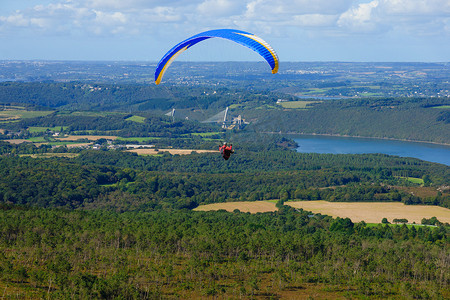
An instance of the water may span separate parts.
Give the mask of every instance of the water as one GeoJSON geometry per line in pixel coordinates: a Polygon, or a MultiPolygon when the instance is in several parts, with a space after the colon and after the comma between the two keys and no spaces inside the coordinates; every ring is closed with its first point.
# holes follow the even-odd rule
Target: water
{"type": "Polygon", "coordinates": [[[293,137],[299,146],[296,150],[302,153],[320,153],[343,154],[354,154],[379,153],[404,157],[412,157],[427,161],[450,165],[450,146],[439,145],[428,143],[399,141],[367,138],[336,137],[330,136],[303,135],[293,137]]]}

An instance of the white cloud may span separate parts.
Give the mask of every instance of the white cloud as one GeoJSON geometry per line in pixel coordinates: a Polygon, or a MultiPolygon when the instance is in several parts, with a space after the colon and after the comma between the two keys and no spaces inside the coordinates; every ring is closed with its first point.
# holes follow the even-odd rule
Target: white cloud
{"type": "Polygon", "coordinates": [[[389,15],[413,15],[417,16],[432,15],[442,15],[450,13],[450,1],[446,0],[382,0],[380,4],[385,13],[389,15]]]}
{"type": "Polygon", "coordinates": [[[287,16],[300,15],[322,14],[326,15],[333,14],[337,14],[347,9],[353,1],[349,0],[335,0],[331,1],[327,0],[293,0],[289,1],[285,0],[254,0],[247,3],[247,16],[252,17],[277,17],[277,14],[280,19],[287,16]]]}
{"type": "Polygon", "coordinates": [[[332,15],[316,14],[307,14],[303,15],[297,15],[293,17],[291,23],[290,21],[290,25],[293,25],[303,27],[317,27],[332,26],[336,23],[337,16],[332,15]]]}
{"type": "Polygon", "coordinates": [[[425,33],[437,35],[447,32],[444,24],[450,20],[450,1],[446,0],[374,0],[370,2],[358,4],[341,14],[337,22],[337,26],[341,28],[344,33],[347,29],[350,32],[362,32],[381,33],[389,31],[406,33],[412,35],[420,35],[425,33]]]}
{"type": "Polygon", "coordinates": [[[242,11],[239,9],[243,7],[239,2],[235,1],[227,0],[207,0],[197,5],[197,11],[201,14],[205,16],[231,16],[242,11]]]}
{"type": "Polygon", "coordinates": [[[337,22],[338,26],[347,28],[353,31],[374,31],[377,27],[377,18],[375,17],[374,10],[378,7],[379,3],[378,0],[374,0],[374,1],[367,3],[360,4],[356,7],[350,9],[342,14],[339,18],[337,22]]]}
{"type": "Polygon", "coordinates": [[[49,21],[43,18],[31,18],[30,20],[30,24],[39,28],[47,28],[52,25],[51,24],[49,21]]]}
{"type": "MultiPolygon", "coordinates": [[[[85,29],[88,33],[94,22],[98,26],[104,26],[103,30],[96,29],[96,33],[103,32],[110,32],[117,26],[136,31],[145,30],[153,24],[163,22],[179,22],[176,26],[185,25],[184,28],[210,28],[222,26],[235,26],[246,23],[252,28],[241,28],[246,30],[262,28],[276,30],[278,26],[289,24],[293,26],[323,26],[342,12],[348,9],[353,0],[220,0],[167,0],[163,2],[156,0],[54,0],[49,4],[36,6],[21,10],[16,16],[3,16],[0,20],[4,22],[9,18],[8,26],[26,26],[46,28],[50,31],[54,28],[65,28],[69,33],[74,26],[78,30],[85,29]],[[31,22],[31,18],[38,20],[31,22]]],[[[121,30],[113,32],[126,32],[126,30],[121,30]]]]}
{"type": "Polygon", "coordinates": [[[124,24],[127,22],[127,18],[123,13],[119,12],[110,13],[99,11],[94,10],[94,12],[96,16],[95,20],[97,23],[109,26],[124,24]]]}
{"type": "Polygon", "coordinates": [[[23,14],[13,14],[15,15],[5,16],[7,17],[1,16],[0,17],[0,21],[6,25],[21,27],[27,26],[29,25],[29,21],[25,18],[24,18],[23,14]]]}
{"type": "MultiPolygon", "coordinates": [[[[136,9],[140,9],[148,7],[148,3],[154,5],[158,1],[135,0],[85,0],[84,6],[93,8],[94,9],[107,10],[105,11],[114,10],[128,10],[133,8],[136,9]]],[[[166,3],[169,1],[163,1],[166,3]]]]}
{"type": "Polygon", "coordinates": [[[140,36],[151,37],[161,42],[169,36],[176,40],[204,30],[223,27],[235,28],[273,37],[294,38],[307,36],[319,39],[342,37],[352,38],[356,33],[360,33],[380,36],[387,35],[393,36],[398,35],[414,37],[427,36],[440,36],[446,39],[450,34],[450,0],[163,0],[15,0],[21,3],[21,9],[0,15],[0,35],[12,38],[20,33],[24,36],[34,34],[36,38],[40,34],[48,36],[59,35],[82,37],[92,35],[100,35],[106,37],[119,37],[140,36]],[[41,4],[23,8],[28,1],[41,4]]]}

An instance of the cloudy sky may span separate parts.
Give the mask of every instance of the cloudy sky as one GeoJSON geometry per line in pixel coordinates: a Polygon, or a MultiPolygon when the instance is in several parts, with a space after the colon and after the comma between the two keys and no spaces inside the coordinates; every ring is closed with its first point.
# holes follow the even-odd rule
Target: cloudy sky
{"type": "MultiPolygon", "coordinates": [[[[156,61],[176,43],[190,36],[205,30],[220,28],[234,28],[252,32],[270,43],[277,52],[281,61],[407,61],[450,62],[450,0],[143,0],[0,0],[0,59],[89,60],[113,60],[156,61]]],[[[225,40],[216,39],[195,46],[181,55],[180,60],[259,60],[258,56],[249,50],[225,40]]]]}

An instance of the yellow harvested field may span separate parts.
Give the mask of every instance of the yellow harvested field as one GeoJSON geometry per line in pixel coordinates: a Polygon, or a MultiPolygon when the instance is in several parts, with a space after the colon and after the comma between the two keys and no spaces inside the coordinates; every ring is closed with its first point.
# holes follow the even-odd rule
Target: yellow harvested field
{"type": "MultiPolygon", "coordinates": [[[[386,218],[392,223],[393,219],[407,219],[409,223],[415,223],[420,224],[423,218],[428,218],[435,217],[440,221],[444,223],[450,223],[450,210],[442,207],[421,205],[407,205],[397,202],[348,202],[306,201],[299,201],[297,202],[286,202],[284,204],[297,208],[334,217],[349,218],[354,222],[364,221],[367,223],[381,223],[382,218],[386,218]]],[[[195,210],[200,211],[204,211],[224,209],[231,212],[237,208],[242,212],[252,212],[250,213],[276,211],[277,209],[274,202],[257,201],[255,202],[236,202],[218,203],[198,206],[195,210]]]]}
{"type": "Polygon", "coordinates": [[[138,149],[126,150],[129,152],[133,152],[138,154],[139,155],[155,155],[159,153],[160,152],[168,152],[173,155],[177,154],[182,155],[187,155],[193,153],[191,152],[204,153],[209,153],[220,152],[216,150],[207,150],[187,149],[152,149],[146,148],[144,149],[138,149]]]}
{"type": "Polygon", "coordinates": [[[263,212],[276,211],[278,210],[273,202],[261,201],[254,202],[236,202],[216,203],[212,204],[202,205],[194,209],[196,211],[204,211],[219,210],[223,209],[231,212],[238,208],[242,212],[247,212],[254,213],[263,212]]]}
{"type": "Polygon", "coordinates": [[[381,223],[382,218],[386,218],[390,223],[395,219],[407,219],[409,223],[415,223],[420,224],[423,218],[428,218],[435,217],[440,221],[444,223],[450,223],[450,210],[442,207],[421,205],[407,205],[397,202],[357,202],[338,202],[316,201],[300,201],[296,202],[286,202],[285,204],[294,207],[334,217],[349,218],[354,222],[364,221],[367,223],[381,223]]]}
{"type": "Polygon", "coordinates": [[[87,147],[93,144],[91,143],[75,143],[71,144],[67,144],[66,147],[70,149],[70,148],[74,148],[87,147]]]}
{"type": "Polygon", "coordinates": [[[8,139],[10,140],[5,140],[5,142],[7,142],[11,144],[20,144],[26,142],[30,142],[24,139],[8,139]]]}
{"type": "Polygon", "coordinates": [[[56,139],[60,141],[75,141],[81,139],[86,139],[90,141],[95,141],[100,139],[115,140],[119,137],[115,136],[110,136],[92,135],[73,135],[71,136],[56,138],[56,139]]]}

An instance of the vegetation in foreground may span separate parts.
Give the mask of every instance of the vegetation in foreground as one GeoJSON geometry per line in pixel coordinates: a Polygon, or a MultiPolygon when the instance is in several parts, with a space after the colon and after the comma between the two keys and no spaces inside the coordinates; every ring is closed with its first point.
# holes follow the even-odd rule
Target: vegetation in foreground
{"type": "Polygon", "coordinates": [[[449,227],[423,228],[384,225],[369,227],[362,223],[353,224],[349,219],[334,219],[320,215],[310,218],[309,213],[282,206],[279,212],[250,215],[245,213],[175,211],[169,212],[164,210],[147,213],[117,213],[101,211],[86,212],[23,208],[3,205],[0,214],[0,278],[4,293],[10,297],[59,298],[92,298],[96,299],[127,298],[188,298],[204,296],[275,298],[303,293],[310,296],[328,295],[328,297],[437,299],[449,297],[449,227]]]}
{"type": "MultiPolygon", "coordinates": [[[[2,142],[0,162],[0,267],[0,286],[7,297],[50,298],[88,298],[99,299],[122,298],[190,298],[194,297],[269,298],[303,296],[307,297],[396,298],[439,299],[449,297],[449,226],[441,224],[437,227],[368,226],[363,222],[354,224],[348,219],[333,218],[287,207],[278,202],[279,212],[253,214],[234,212],[198,212],[189,210],[202,203],[245,200],[302,198],[306,200],[332,196],[335,201],[378,200],[448,205],[448,192],[436,190],[448,181],[448,166],[383,155],[316,155],[296,153],[288,150],[253,151],[250,144],[227,163],[218,154],[139,156],[120,151],[82,150],[73,158],[51,156],[45,159],[18,155],[44,150],[31,145],[13,145],[2,142]],[[411,188],[434,188],[433,195],[414,196],[406,192],[411,188]],[[429,186],[423,187],[402,177],[424,178],[429,186]]],[[[52,151],[70,151],[56,148],[52,151]]]]}

